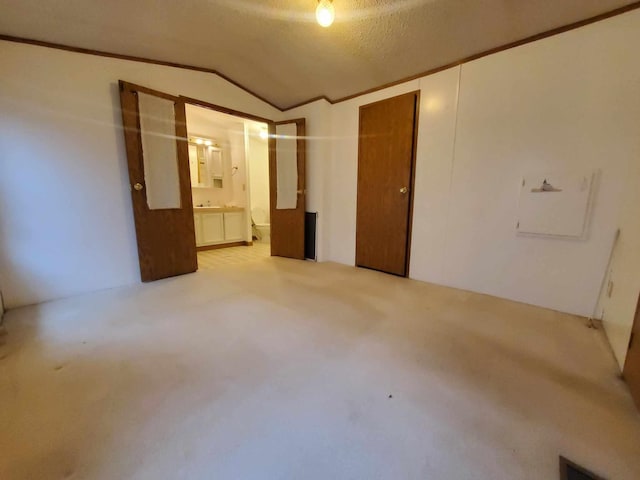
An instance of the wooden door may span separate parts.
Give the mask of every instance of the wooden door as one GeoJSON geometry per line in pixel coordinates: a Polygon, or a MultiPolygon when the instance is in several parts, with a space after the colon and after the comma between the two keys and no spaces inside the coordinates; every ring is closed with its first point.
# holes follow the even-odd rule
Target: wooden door
{"type": "Polygon", "coordinates": [[[305,169],[306,159],[305,118],[273,123],[269,125],[270,138],[269,143],[269,165],[271,236],[271,255],[300,259],[305,259],[305,169]]]}
{"type": "Polygon", "coordinates": [[[629,343],[629,347],[624,367],[623,374],[624,378],[628,384],[630,390],[635,402],[640,410],[640,297],[639,297],[635,315],[634,323],[632,329],[631,337],[629,343]]]}
{"type": "Polygon", "coordinates": [[[197,260],[189,165],[185,108],[184,101],[177,97],[126,82],[119,81],[124,132],[141,275],[142,281],[150,281],[191,272],[197,270],[197,260]]]}
{"type": "Polygon", "coordinates": [[[356,265],[402,276],[408,275],[411,223],[417,123],[417,108],[419,104],[419,92],[414,92],[360,107],[356,236],[356,265]]]}

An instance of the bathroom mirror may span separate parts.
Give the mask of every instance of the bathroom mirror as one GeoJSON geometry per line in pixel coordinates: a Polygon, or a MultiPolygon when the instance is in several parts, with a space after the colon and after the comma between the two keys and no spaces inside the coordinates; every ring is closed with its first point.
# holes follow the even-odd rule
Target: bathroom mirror
{"type": "Polygon", "coordinates": [[[189,138],[188,147],[192,187],[207,188],[223,188],[222,150],[213,139],[199,136],[194,136],[189,138]]]}

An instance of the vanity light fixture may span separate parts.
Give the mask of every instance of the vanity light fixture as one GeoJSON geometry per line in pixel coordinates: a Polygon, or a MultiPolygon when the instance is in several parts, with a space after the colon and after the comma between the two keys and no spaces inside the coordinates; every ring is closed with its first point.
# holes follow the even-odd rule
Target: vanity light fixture
{"type": "Polygon", "coordinates": [[[210,140],[207,140],[203,143],[207,146],[212,146],[213,144],[214,143],[210,140]]]}
{"type": "Polygon", "coordinates": [[[318,4],[316,10],[316,19],[319,25],[323,27],[329,27],[333,23],[335,16],[335,10],[333,5],[332,0],[318,0],[318,4]]]}
{"type": "Polygon", "coordinates": [[[201,139],[199,138],[198,137],[195,141],[196,144],[201,145],[205,142],[201,139]]]}

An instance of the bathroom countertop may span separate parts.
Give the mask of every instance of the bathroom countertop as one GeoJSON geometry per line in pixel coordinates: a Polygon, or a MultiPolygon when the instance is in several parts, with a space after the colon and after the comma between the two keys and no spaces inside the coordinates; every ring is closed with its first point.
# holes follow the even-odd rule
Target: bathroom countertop
{"type": "Polygon", "coordinates": [[[242,207],[222,207],[212,206],[200,207],[194,206],[193,208],[194,212],[210,213],[214,213],[214,212],[218,213],[239,212],[243,212],[245,209],[242,207]]]}

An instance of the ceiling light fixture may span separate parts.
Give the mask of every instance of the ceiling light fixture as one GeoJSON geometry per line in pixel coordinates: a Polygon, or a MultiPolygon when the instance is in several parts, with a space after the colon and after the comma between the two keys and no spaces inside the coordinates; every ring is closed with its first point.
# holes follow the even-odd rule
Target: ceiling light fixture
{"type": "Polygon", "coordinates": [[[335,10],[331,0],[318,0],[318,5],[316,9],[316,17],[318,24],[324,27],[329,27],[333,23],[335,16],[335,10]]]}

